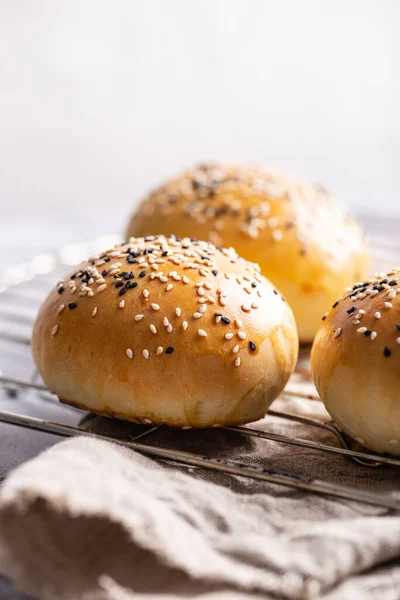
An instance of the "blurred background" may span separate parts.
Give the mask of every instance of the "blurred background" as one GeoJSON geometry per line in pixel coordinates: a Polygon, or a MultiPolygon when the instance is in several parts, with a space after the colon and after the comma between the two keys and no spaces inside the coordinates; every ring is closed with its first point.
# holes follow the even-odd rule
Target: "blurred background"
{"type": "Polygon", "coordinates": [[[26,258],[27,254],[121,230],[135,202],[152,186],[192,162],[217,159],[241,162],[263,162],[325,185],[356,213],[400,214],[400,35],[400,2],[396,0],[190,0],[0,0],[0,217],[1,251],[0,266],[26,258]]]}

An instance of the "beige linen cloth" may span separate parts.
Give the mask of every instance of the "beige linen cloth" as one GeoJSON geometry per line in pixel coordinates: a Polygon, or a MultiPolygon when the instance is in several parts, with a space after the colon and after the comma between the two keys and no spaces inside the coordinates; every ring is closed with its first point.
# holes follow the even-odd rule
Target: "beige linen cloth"
{"type": "MultiPolygon", "coordinates": [[[[15,470],[2,486],[0,498],[0,570],[12,577],[21,588],[42,600],[126,600],[168,599],[235,600],[253,598],[352,600],[371,599],[396,600],[400,599],[400,514],[364,504],[315,495],[289,488],[154,460],[112,443],[81,437],[61,442],[15,470]]],[[[364,489],[387,492],[399,489],[399,475],[391,468],[372,469],[354,464],[348,459],[292,446],[263,441],[223,430],[177,432],[163,429],[144,438],[148,442],[229,458],[290,473],[298,473],[364,489]]],[[[325,431],[267,416],[256,428],[332,443],[331,435],[325,431]]],[[[140,431],[139,426],[88,416],[81,427],[101,432],[111,432],[125,438],[140,431]]],[[[299,411],[305,414],[326,416],[320,402],[280,398],[274,405],[275,410],[299,411]]]]}

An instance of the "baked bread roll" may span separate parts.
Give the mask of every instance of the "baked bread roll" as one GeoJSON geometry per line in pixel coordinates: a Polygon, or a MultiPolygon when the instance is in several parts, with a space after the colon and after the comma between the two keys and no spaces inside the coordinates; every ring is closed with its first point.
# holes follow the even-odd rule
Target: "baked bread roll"
{"type": "Polygon", "coordinates": [[[258,266],[242,259],[231,249],[216,248],[210,243],[172,237],[150,236],[129,241],[88,260],[56,286],[42,305],[34,327],[32,344],[35,363],[45,383],[63,402],[101,414],[154,425],[166,424],[183,428],[241,424],[261,418],[284,387],[295,366],[298,348],[297,330],[291,309],[272,284],[260,275],[258,266]]]}
{"type": "Polygon", "coordinates": [[[147,235],[155,231],[166,234],[187,235],[209,240],[217,246],[233,247],[246,259],[259,263],[262,273],[271,280],[287,299],[294,312],[301,342],[311,342],[318,326],[320,317],[340,294],[345,286],[364,278],[369,272],[366,248],[360,228],[353,220],[346,216],[333,198],[324,190],[262,167],[240,167],[221,164],[199,165],[184,172],[153,191],[141,204],[133,215],[128,227],[128,237],[147,235]]]}
{"type": "Polygon", "coordinates": [[[400,407],[399,394],[400,370],[400,270],[394,269],[386,275],[382,274],[357,284],[335,303],[324,319],[315,337],[311,355],[311,363],[315,385],[328,411],[336,423],[348,434],[364,446],[379,453],[387,453],[400,456],[400,407]]]}

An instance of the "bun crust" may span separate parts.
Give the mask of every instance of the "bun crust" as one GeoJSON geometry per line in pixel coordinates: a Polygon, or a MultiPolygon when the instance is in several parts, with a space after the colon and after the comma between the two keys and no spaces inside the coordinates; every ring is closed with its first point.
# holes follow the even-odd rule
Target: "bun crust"
{"type": "Polygon", "coordinates": [[[315,385],[328,411],[336,423],[348,434],[364,446],[380,453],[387,453],[400,456],[400,402],[399,398],[400,376],[400,270],[395,269],[386,275],[381,274],[353,287],[337,302],[324,319],[322,325],[316,335],[311,354],[311,363],[315,385]]]}
{"type": "Polygon", "coordinates": [[[334,199],[324,190],[262,167],[239,167],[221,164],[199,165],[184,172],[153,191],[141,204],[133,215],[128,227],[128,235],[147,235],[155,231],[166,234],[187,235],[209,240],[216,245],[232,246],[246,259],[259,263],[262,271],[283,293],[294,311],[301,341],[305,343],[311,342],[318,326],[320,317],[340,294],[345,286],[365,277],[369,271],[368,257],[361,230],[355,222],[344,214],[334,199]]]}
{"type": "Polygon", "coordinates": [[[271,403],[283,389],[296,364],[298,345],[297,329],[291,309],[278,292],[259,272],[259,267],[240,258],[233,250],[216,249],[211,243],[152,236],[131,240],[87,261],[56,286],[42,306],[35,324],[32,343],[34,360],[45,383],[62,401],[97,413],[150,424],[198,428],[249,422],[263,417],[271,403]]]}

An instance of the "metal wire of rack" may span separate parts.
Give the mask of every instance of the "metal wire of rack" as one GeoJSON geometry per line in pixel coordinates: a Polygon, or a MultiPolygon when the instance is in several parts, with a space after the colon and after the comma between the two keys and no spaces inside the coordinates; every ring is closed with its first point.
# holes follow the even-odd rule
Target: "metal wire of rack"
{"type": "MultiPolygon", "coordinates": [[[[56,398],[49,393],[40,381],[32,362],[25,357],[23,364],[19,361],[21,348],[26,355],[30,355],[30,333],[36,310],[60,270],[79,262],[89,255],[118,241],[114,236],[100,237],[92,243],[67,246],[56,252],[39,255],[0,274],[0,354],[12,359],[0,361],[0,388],[10,397],[33,392],[41,402],[57,402],[56,398]],[[14,370],[17,363],[20,371],[14,370]]],[[[0,422],[19,427],[63,437],[84,436],[111,441],[147,455],[182,464],[304,490],[311,492],[365,503],[394,510],[400,510],[400,501],[393,494],[368,491],[302,475],[273,470],[258,464],[253,465],[234,460],[196,453],[152,443],[152,435],[163,428],[141,426],[140,432],[122,439],[116,435],[85,430],[80,427],[3,410],[0,413],[0,422]]],[[[308,427],[322,429],[333,436],[336,445],[323,443],[250,427],[223,427],[224,432],[276,443],[292,445],[323,453],[342,456],[370,469],[385,466],[400,467],[400,459],[389,456],[379,456],[363,449],[354,449],[351,442],[334,423],[290,412],[270,410],[268,415],[291,422],[299,423],[308,427]]],[[[373,240],[377,268],[382,269],[393,266],[394,252],[388,240],[373,240]]],[[[320,401],[316,393],[305,393],[290,386],[284,392],[285,396],[320,401]]],[[[303,355],[303,363],[298,366],[297,375],[305,379],[310,379],[309,370],[303,355]]],[[[65,411],[72,408],[65,406],[65,411]]]]}

